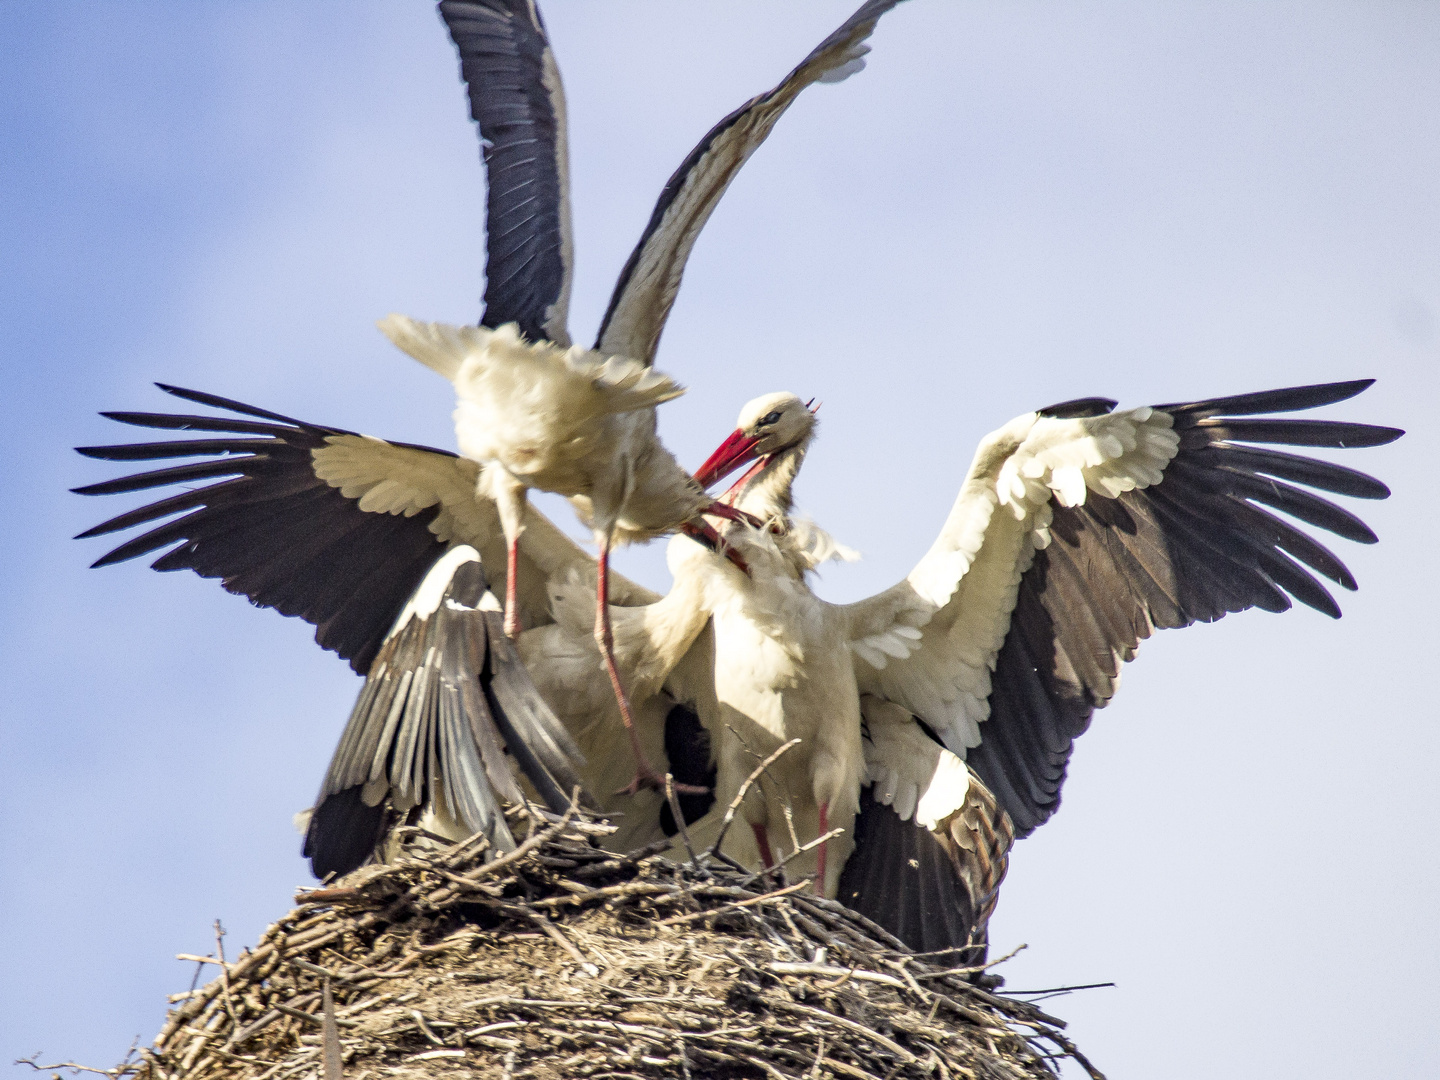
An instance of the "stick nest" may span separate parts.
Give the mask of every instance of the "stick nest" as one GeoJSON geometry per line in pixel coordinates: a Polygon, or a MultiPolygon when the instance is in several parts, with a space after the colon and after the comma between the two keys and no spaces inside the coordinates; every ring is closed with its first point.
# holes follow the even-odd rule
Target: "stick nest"
{"type": "Polygon", "coordinates": [[[946,968],[941,957],[918,957],[874,923],[832,901],[814,897],[805,881],[781,887],[711,858],[676,865],[651,848],[619,856],[598,846],[610,827],[574,811],[559,820],[534,806],[515,812],[516,835],[529,834],[517,849],[496,859],[481,838],[425,851],[413,843],[398,864],[364,868],[335,884],[299,895],[297,906],[209,984],[181,995],[154,1045],[107,1074],[147,1080],[266,1080],[409,1077],[588,1078],[652,1077],[1049,1078],[1067,1055],[1098,1076],[1058,1029],[1064,1025],[1029,1003],[990,992],[997,980],[973,968],[946,968]]]}

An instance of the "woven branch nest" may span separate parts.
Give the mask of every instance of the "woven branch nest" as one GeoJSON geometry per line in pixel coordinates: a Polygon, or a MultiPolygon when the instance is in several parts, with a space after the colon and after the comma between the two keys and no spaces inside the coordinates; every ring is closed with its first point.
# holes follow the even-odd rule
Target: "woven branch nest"
{"type": "Polygon", "coordinates": [[[154,1046],[107,1073],[119,1080],[292,1080],[379,1080],[386,1077],[609,1078],[634,1077],[1051,1078],[1060,1059],[1069,1056],[1100,1077],[1061,1033],[1062,1021],[976,984],[999,982],[975,969],[945,968],[940,957],[917,957],[881,928],[839,904],[812,896],[807,882],[783,886],[707,859],[676,866],[652,848],[617,856],[597,844],[612,828],[573,811],[560,820],[534,806],[515,812],[516,835],[529,834],[516,851],[488,861],[482,837],[449,847],[412,841],[397,864],[366,868],[311,893],[214,981],[180,996],[154,1046]]]}

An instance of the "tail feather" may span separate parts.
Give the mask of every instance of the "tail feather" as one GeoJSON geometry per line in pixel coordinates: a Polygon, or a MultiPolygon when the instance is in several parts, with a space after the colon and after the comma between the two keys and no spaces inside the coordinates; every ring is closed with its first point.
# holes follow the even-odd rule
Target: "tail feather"
{"type": "Polygon", "coordinates": [[[840,901],[877,922],[918,952],[954,951],[953,963],[966,967],[984,963],[988,947],[988,921],[997,902],[999,887],[1006,873],[1014,828],[991,794],[972,773],[965,803],[931,830],[914,819],[903,820],[893,807],[876,802],[869,791],[862,792],[861,808],[854,825],[855,849],[842,871],[838,895],[840,901]]]}

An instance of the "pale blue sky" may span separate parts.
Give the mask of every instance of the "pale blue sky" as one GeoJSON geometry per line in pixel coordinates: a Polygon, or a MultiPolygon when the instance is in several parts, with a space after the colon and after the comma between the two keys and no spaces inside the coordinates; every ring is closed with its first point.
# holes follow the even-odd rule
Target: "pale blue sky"
{"type": "MultiPolygon", "coordinates": [[[[933,538],[978,438],[1017,413],[1064,398],[1105,393],[1131,405],[1369,375],[1381,383],[1332,415],[1410,428],[1399,444],[1342,457],[1392,484],[1390,502],[1353,506],[1382,536],[1376,549],[1334,544],[1362,583],[1338,624],[1309,611],[1244,615],[1151,640],[1077,750],[1059,817],[1016,849],[992,933],[998,951],[1031,944],[1004,972],[1016,988],[1114,980],[1119,986],[1050,1003],[1111,1078],[1421,1076],[1440,1069],[1440,833],[1436,821],[1434,485],[1440,370],[1440,4],[1380,2],[1277,4],[909,1],[880,23],[868,71],[806,93],[735,183],[698,245],[659,358],[692,392],[662,410],[662,431],[685,462],[698,462],[754,394],[778,388],[823,398],[823,433],[798,488],[802,506],[867,559],[828,572],[819,588],[830,598],[858,597],[900,578],[933,538]]],[[[114,474],[68,448],[130,437],[96,410],[171,406],[149,383],[170,381],[385,437],[452,446],[449,387],[392,349],[372,327],[387,311],[465,322],[479,314],[482,178],[448,40],[428,2],[56,5],[12,0],[0,12],[0,217],[7,526],[0,536],[6,682],[0,803],[0,1061],[32,1052],[104,1065],[159,1029],[166,993],[184,989],[218,915],[237,950],[282,911],[307,876],[289,816],[310,802],[359,683],[301,624],[255,608],[192,575],[84,568],[106,548],[67,538],[132,502],[68,496],[66,488],[114,474]]],[[[586,340],[665,177],[713,121],[781,76],[858,3],[553,3],[544,6],[570,98],[578,273],[571,327],[586,340]]],[[[659,546],[621,561],[651,584],[665,584],[659,546]]]]}

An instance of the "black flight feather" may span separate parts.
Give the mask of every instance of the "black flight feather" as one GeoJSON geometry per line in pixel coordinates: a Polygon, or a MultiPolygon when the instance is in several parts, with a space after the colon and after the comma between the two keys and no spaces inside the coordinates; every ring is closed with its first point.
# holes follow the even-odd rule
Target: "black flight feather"
{"type": "MultiPolygon", "coordinates": [[[[1307,489],[1376,500],[1389,494],[1385,484],[1357,470],[1287,452],[1236,443],[1264,443],[1337,449],[1385,445],[1403,434],[1398,429],[1366,424],[1260,415],[1298,411],[1347,400],[1366,389],[1373,380],[1355,380],[1160,406],[1173,420],[1181,447],[1157,484],[1108,498],[1092,489],[1079,507],[1052,506],[1051,541],[1022,576],[1011,621],[991,679],[990,716],[981,726],[981,744],[968,752],[967,760],[1011,817],[1020,836],[1047,820],[1058,806],[1073,742],[1115,691],[1115,659],[1128,660],[1152,630],[1207,622],[1250,607],[1283,612],[1295,601],[1337,618],[1340,609],[1324,584],[1307,567],[1349,590],[1356,580],[1338,557],[1303,529],[1264,508],[1273,508],[1305,524],[1360,543],[1374,543],[1375,535],[1357,516],[1307,489]]],[[[1068,415],[1098,415],[1107,399],[1085,399],[1053,408],[1068,415]]]]}

